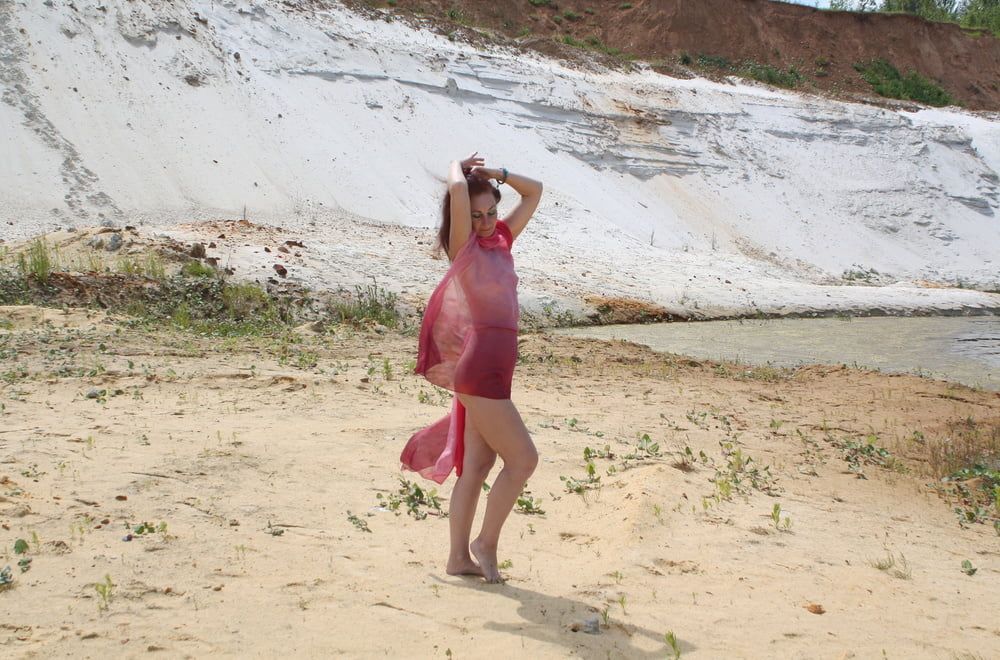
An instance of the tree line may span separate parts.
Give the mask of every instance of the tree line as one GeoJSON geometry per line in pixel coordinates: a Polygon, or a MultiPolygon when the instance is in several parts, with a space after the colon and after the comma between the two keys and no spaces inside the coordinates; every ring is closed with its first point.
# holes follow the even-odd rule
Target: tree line
{"type": "Polygon", "coordinates": [[[831,0],[830,9],[836,10],[870,12],[905,13],[916,15],[932,21],[953,22],[969,28],[979,28],[989,30],[995,35],[1000,36],[1000,0],[831,0]]]}

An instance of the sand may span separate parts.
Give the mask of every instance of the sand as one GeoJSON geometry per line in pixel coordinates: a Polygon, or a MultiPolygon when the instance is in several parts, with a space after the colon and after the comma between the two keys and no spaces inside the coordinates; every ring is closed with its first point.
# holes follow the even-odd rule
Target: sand
{"type": "MultiPolygon", "coordinates": [[[[536,334],[523,336],[514,397],[540,450],[541,462],[528,486],[545,515],[512,514],[501,540],[504,586],[444,574],[448,520],[434,513],[421,520],[379,505],[399,484],[398,453],[411,432],[445,413],[448,401],[408,371],[416,352],[413,335],[341,329],[321,336],[302,329],[299,344],[259,339],[219,340],[182,333],[125,329],[100,313],[0,307],[0,517],[5,563],[13,566],[14,586],[4,593],[0,641],[7,657],[140,655],[159,650],[170,656],[427,657],[666,657],[665,633],[673,631],[683,657],[938,658],[967,653],[990,658],[1000,646],[997,582],[1000,539],[989,525],[960,526],[950,504],[933,492],[913,431],[937,438],[946,420],[995,417],[1000,395],[922,378],[831,367],[807,367],[773,381],[739,377],[739,367],[657,355],[633,345],[536,334]],[[762,470],[758,487],[716,502],[714,476],[725,464],[719,442],[732,442],[762,470]],[[874,433],[907,471],[861,465],[865,479],[852,472],[836,442],[874,433]],[[568,494],[560,477],[586,478],[583,450],[607,446],[616,458],[594,458],[600,488],[568,494]],[[657,443],[660,456],[621,464],[643,433],[657,443]],[[29,543],[30,570],[20,574],[12,548],[19,537],[29,543]],[[791,527],[776,530],[770,515],[776,503],[791,527]],[[95,587],[108,577],[113,585],[106,603],[95,587]],[[597,635],[572,629],[596,617],[597,635]],[[884,571],[872,565],[891,556],[898,564],[884,571]],[[960,570],[966,558],[979,570],[971,577],[960,570]],[[679,460],[687,446],[696,458],[690,466],[679,460]],[[370,528],[363,532],[347,518],[351,512],[370,528]]],[[[445,507],[453,480],[438,489],[445,507]]]]}

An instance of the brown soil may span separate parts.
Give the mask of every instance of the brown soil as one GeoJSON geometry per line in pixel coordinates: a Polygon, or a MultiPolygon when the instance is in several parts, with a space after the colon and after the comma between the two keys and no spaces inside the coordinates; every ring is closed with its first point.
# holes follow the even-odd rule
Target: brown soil
{"type": "Polygon", "coordinates": [[[569,58],[580,58],[581,49],[555,42],[566,34],[580,41],[596,36],[607,47],[653,63],[661,71],[672,75],[713,74],[680,65],[680,56],[686,52],[696,63],[698,54],[721,56],[734,63],[748,60],[782,69],[794,67],[807,78],[800,88],[854,100],[875,95],[854,69],[854,63],[884,58],[904,73],[915,71],[938,82],[952,97],[971,110],[1000,110],[1000,40],[989,34],[907,15],[824,11],[800,5],[766,0],[636,0],[626,3],[616,0],[553,0],[545,6],[534,6],[527,0],[485,3],[474,0],[397,0],[395,9],[406,14],[416,13],[436,19],[440,28],[476,38],[476,33],[462,26],[485,28],[516,40],[521,46],[569,58]]]}

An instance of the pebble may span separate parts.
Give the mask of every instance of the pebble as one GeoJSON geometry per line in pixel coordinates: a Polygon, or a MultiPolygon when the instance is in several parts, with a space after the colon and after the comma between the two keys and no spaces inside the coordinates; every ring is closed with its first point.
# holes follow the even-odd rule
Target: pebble
{"type": "Polygon", "coordinates": [[[589,634],[600,634],[600,620],[598,616],[594,615],[587,618],[581,622],[574,622],[570,627],[571,631],[576,632],[582,631],[589,634]]]}
{"type": "Polygon", "coordinates": [[[91,388],[86,394],[86,398],[90,399],[94,399],[99,398],[102,394],[102,390],[95,388],[91,388]]]}
{"type": "Polygon", "coordinates": [[[115,251],[119,249],[122,244],[122,239],[119,233],[113,233],[110,237],[107,244],[105,249],[108,251],[115,251]]]}

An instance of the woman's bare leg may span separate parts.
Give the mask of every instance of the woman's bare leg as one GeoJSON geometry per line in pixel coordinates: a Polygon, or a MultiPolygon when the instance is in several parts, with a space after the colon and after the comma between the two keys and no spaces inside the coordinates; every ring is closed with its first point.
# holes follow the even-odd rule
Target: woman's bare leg
{"type": "Polygon", "coordinates": [[[446,570],[450,575],[483,575],[482,571],[472,558],[469,549],[471,530],[483,484],[495,462],[497,454],[488,446],[474,424],[472,415],[467,409],[465,421],[464,452],[462,473],[453,489],[449,505],[450,550],[446,570]]]}
{"type": "Polygon", "coordinates": [[[470,416],[476,420],[476,427],[488,447],[500,455],[505,463],[490,491],[481,531],[469,548],[478,561],[483,575],[488,582],[500,582],[501,578],[497,564],[497,550],[500,532],[526,482],[536,467],[538,458],[536,449],[519,413],[510,400],[500,400],[464,395],[458,395],[470,416]]]}

